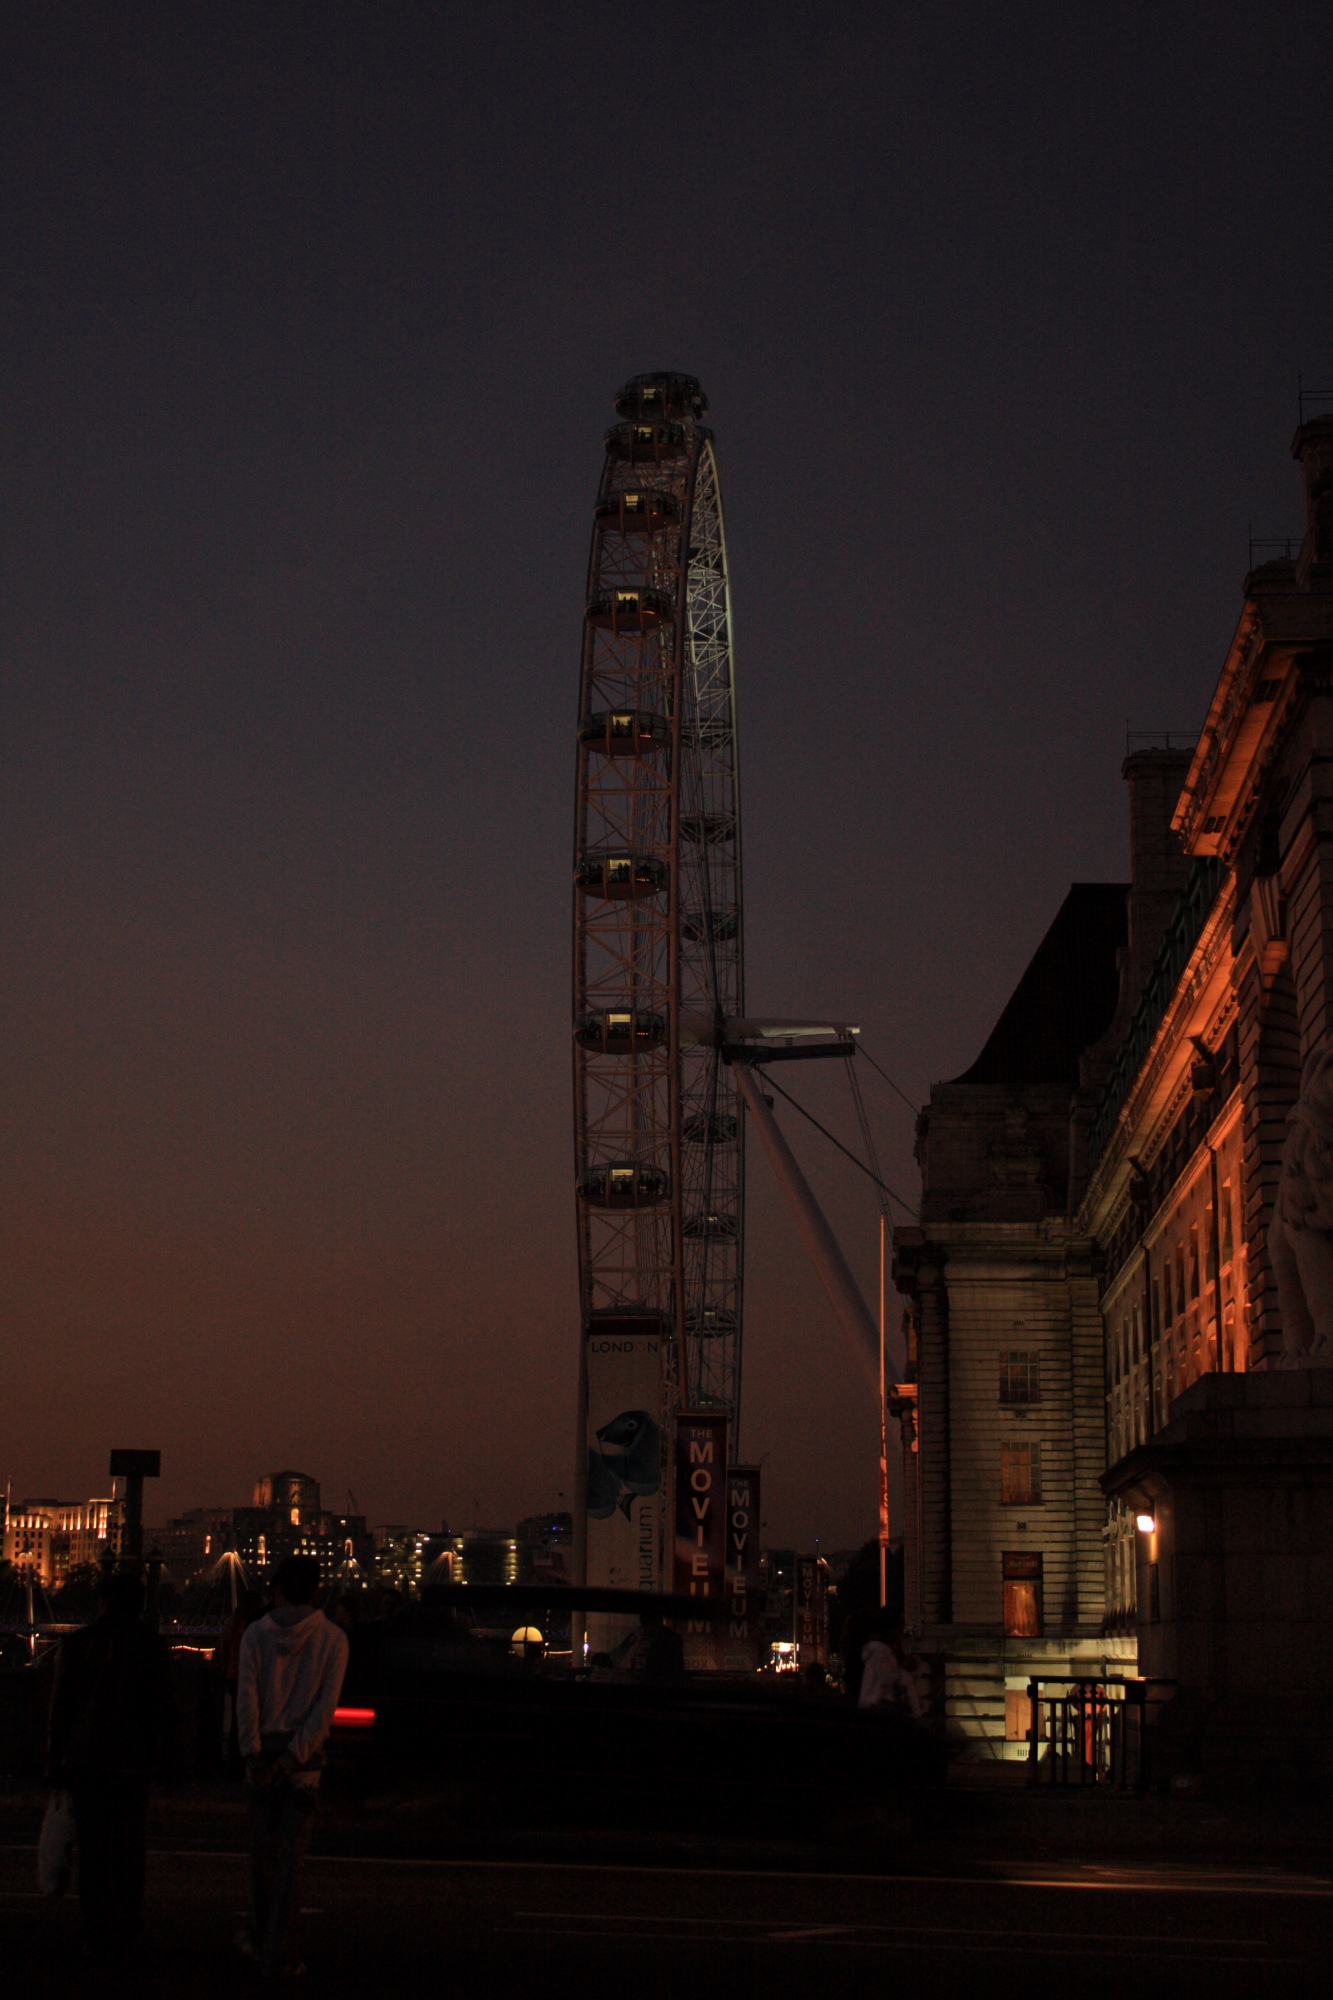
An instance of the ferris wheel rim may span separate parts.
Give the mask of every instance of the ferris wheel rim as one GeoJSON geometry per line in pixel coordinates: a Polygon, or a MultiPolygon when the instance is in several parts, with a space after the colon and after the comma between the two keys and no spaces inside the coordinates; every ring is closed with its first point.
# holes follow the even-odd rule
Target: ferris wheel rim
{"type": "Polygon", "coordinates": [[[743,1120],[731,1085],[715,1050],[681,1045],[682,983],[718,1017],[743,1013],[743,910],[732,599],[714,437],[697,418],[706,403],[697,379],[663,372],[633,378],[616,399],[621,423],[608,430],[588,564],[574,866],[575,1147],[578,1178],[580,1289],[584,1326],[640,1315],[670,1322],[679,1354],[677,1387],[692,1399],[739,1408],[744,1212],[743,1120]],[[637,1077],[617,1095],[613,1064],[650,1061],[636,1041],[638,1016],[664,1012],[668,1025],[666,1060],[659,1068],[650,1175],[661,1175],[660,1155],[669,1153],[669,1190],[643,1180],[632,1146],[611,1157],[610,1132],[634,1125],[637,1077]],[[669,750],[651,709],[596,707],[598,659],[618,659],[625,670],[606,677],[631,693],[643,691],[642,659],[656,660],[669,716],[669,750]],[[667,919],[653,942],[667,979],[642,1006],[633,939],[638,911],[648,931],[663,894],[667,919]],[[589,971],[591,942],[630,938],[621,964],[636,968],[617,997],[589,971]],[[668,800],[645,809],[652,759],[669,760],[668,800]],[[678,521],[672,591],[661,588],[663,565],[649,545],[669,539],[678,521]],[[619,757],[634,769],[592,797],[603,767],[619,757]],[[637,566],[607,538],[644,539],[645,559],[637,566]],[[627,835],[652,822],[658,838],[640,847],[627,835]],[[639,1217],[670,1208],[670,1243],[657,1223],[639,1217]],[[699,399],[692,416],[667,406],[687,394],[699,399]],[[701,1352],[705,1342],[730,1350],[720,1366],[701,1352]],[[660,391],[664,404],[645,422],[644,397],[660,391]],[[594,1136],[593,1100],[605,1111],[606,1132],[594,1136]],[[701,705],[701,675],[708,681],[708,714],[701,705]],[[657,1244],[646,1263],[639,1253],[644,1242],[657,1244]]]}

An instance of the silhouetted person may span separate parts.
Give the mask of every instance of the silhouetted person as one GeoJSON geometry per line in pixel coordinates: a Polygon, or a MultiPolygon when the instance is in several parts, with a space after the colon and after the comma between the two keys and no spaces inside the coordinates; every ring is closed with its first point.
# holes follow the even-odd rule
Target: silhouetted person
{"type": "Polygon", "coordinates": [[[358,1631],[360,1624],[360,1613],[356,1600],[346,1593],[327,1600],[325,1607],[325,1615],[348,1635],[350,1645],[353,1634],[358,1631]]]}
{"type": "Polygon", "coordinates": [[[275,1572],[273,1609],[247,1629],[241,1640],[237,1705],[240,1748],[250,1789],[250,1926],[240,1941],[243,1950],[257,1958],[266,1976],[298,1970],[294,1945],[299,1906],[299,1868],[309,1841],[325,1749],[347,1664],[348,1643],[345,1631],[315,1608],[320,1569],[313,1556],[288,1556],[275,1572]]]}
{"type": "Polygon", "coordinates": [[[137,1576],[117,1572],[99,1584],[100,1614],[89,1625],[61,1640],[50,1707],[47,1774],[50,1783],[70,1790],[77,1826],[79,1895],[87,1948],[96,1955],[112,1959],[124,1956],[135,1943],[141,1925],[146,1863],[146,1813],[150,1779],[156,1767],[174,1771],[178,1749],[177,1722],[166,1643],[142,1624],[143,1584],[137,1576]]]}
{"type": "Polygon", "coordinates": [[[878,1608],[872,1610],[851,1611],[844,1620],[837,1648],[843,1662],[843,1696],[848,1705],[854,1709],[858,1706],[864,1667],[863,1648],[875,1634],[883,1615],[878,1608]]]}
{"type": "Polygon", "coordinates": [[[223,1692],[222,1748],[224,1763],[232,1766],[233,1775],[239,1759],[236,1711],[240,1647],[245,1630],[268,1609],[264,1597],[257,1589],[248,1588],[241,1593],[225,1627],[212,1657],[211,1665],[221,1679],[223,1692]]]}
{"type": "Polygon", "coordinates": [[[645,1643],[642,1656],[642,1673],[645,1682],[659,1684],[683,1682],[686,1676],[683,1641],[674,1629],[665,1625],[661,1611],[655,1606],[647,1606],[639,1616],[645,1643]]]}

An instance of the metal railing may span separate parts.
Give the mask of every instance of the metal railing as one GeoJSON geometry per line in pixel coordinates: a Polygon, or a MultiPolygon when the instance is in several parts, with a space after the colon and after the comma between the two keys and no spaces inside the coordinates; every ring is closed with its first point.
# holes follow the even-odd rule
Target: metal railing
{"type": "Polygon", "coordinates": [[[1122,1790],[1146,1791],[1150,1782],[1150,1728],[1158,1708],[1170,1698],[1175,1681],[1111,1677],[1045,1676],[1029,1681],[1028,1775],[1030,1784],[1074,1788],[1100,1785],[1122,1790]]]}

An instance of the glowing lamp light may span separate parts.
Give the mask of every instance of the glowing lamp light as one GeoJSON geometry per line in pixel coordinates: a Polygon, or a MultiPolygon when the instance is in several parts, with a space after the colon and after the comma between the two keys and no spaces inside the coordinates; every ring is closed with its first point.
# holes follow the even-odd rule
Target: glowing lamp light
{"type": "Polygon", "coordinates": [[[337,1707],[333,1717],[333,1726],[342,1729],[354,1729],[365,1730],[373,1728],[377,1712],[372,1708],[337,1707]]]}
{"type": "Polygon", "coordinates": [[[1136,1526],[1141,1533],[1149,1534],[1155,1532],[1157,1524],[1153,1515],[1141,1512],[1137,1517],[1136,1526]]]}

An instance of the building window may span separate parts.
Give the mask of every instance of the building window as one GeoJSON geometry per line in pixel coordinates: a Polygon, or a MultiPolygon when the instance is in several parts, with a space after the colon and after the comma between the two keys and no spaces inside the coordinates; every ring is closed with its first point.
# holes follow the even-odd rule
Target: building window
{"type": "Polygon", "coordinates": [[[1041,1448],[1039,1444],[1023,1443],[1005,1443],[1000,1446],[1001,1476],[1001,1504],[1009,1505],[1039,1504],[1042,1500],[1041,1477],[1041,1448]]]}
{"type": "Polygon", "coordinates": [[[1008,1636],[1031,1638],[1043,1636],[1043,1557],[1039,1552],[1005,1552],[1002,1556],[1004,1633],[1008,1636]]]}
{"type": "Polygon", "coordinates": [[[1039,1355],[1031,1350],[1001,1351],[999,1399],[1002,1404],[1026,1404],[1041,1400],[1039,1364],[1039,1355]]]}

